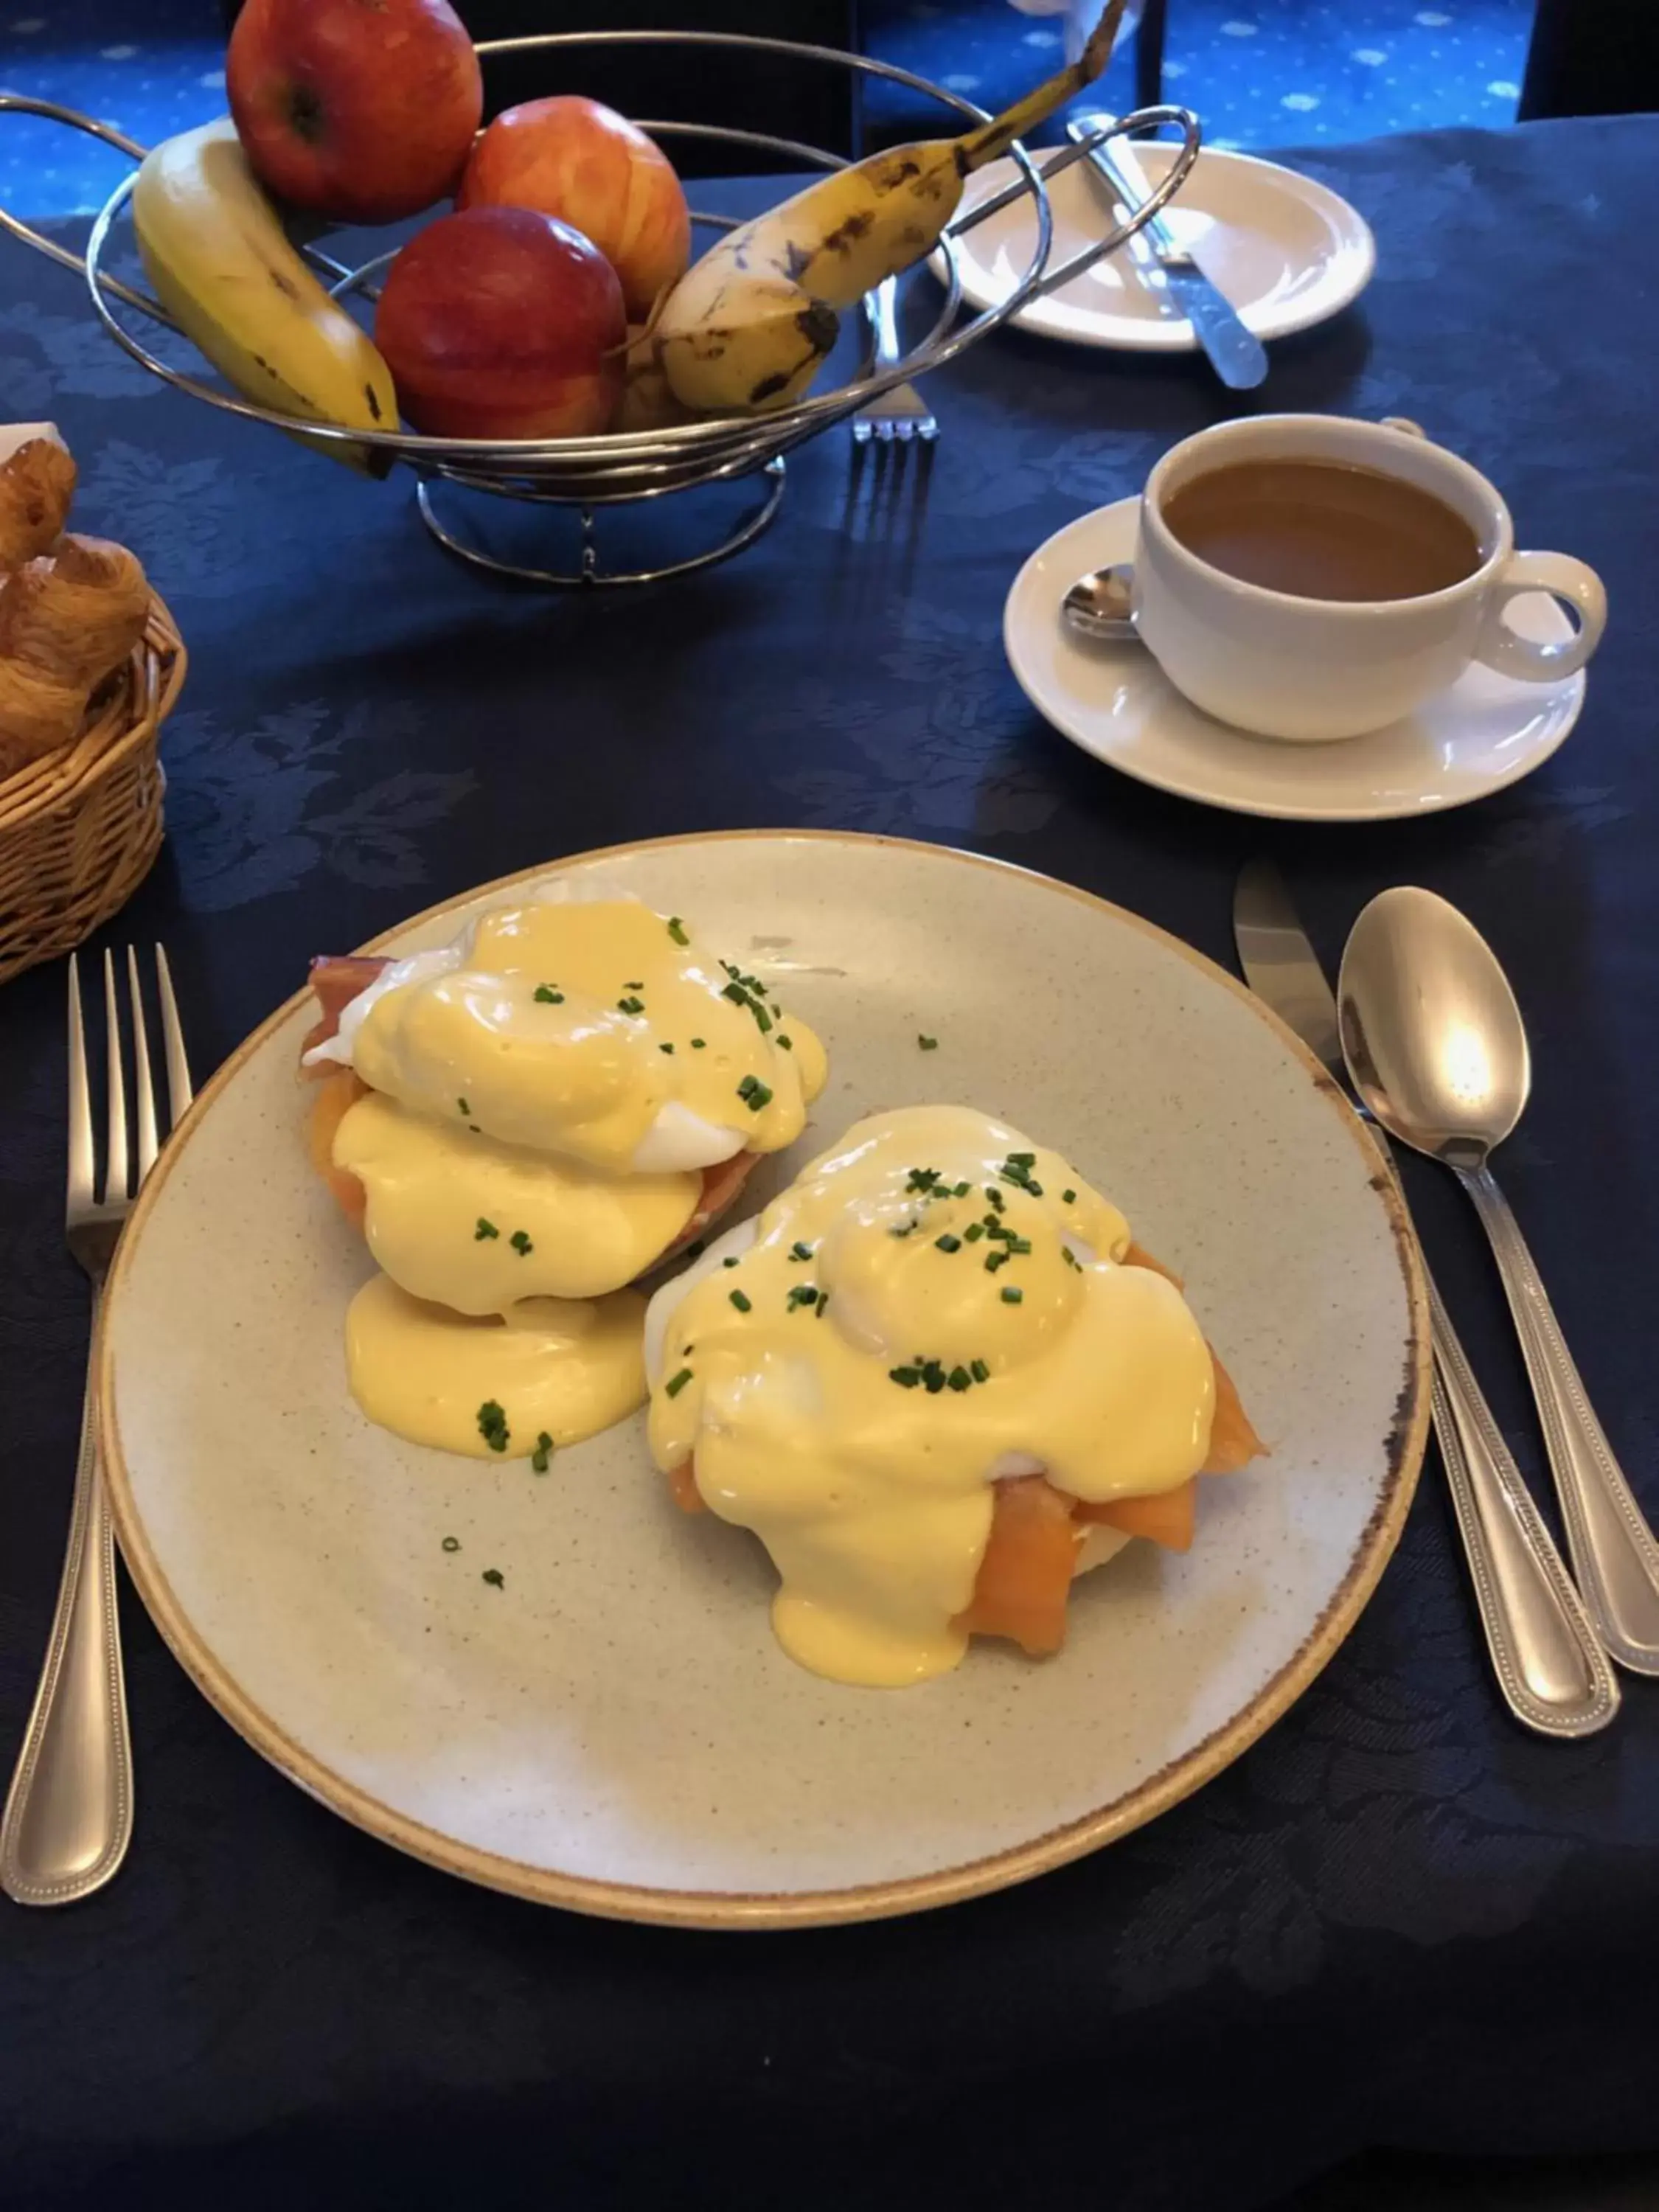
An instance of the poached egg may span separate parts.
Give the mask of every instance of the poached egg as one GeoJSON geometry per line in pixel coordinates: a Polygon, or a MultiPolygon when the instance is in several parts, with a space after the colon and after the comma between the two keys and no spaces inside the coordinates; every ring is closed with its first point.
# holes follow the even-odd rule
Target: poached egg
{"type": "Polygon", "coordinates": [[[714,1513],[759,1535],[780,1574],[771,1620],[783,1649],[810,1670],[848,1683],[897,1686],[941,1674],[959,1662],[1000,1480],[1041,1474],[1069,1498],[1097,1505],[1176,1490],[1205,1465],[1216,1400],[1216,1369],[1203,1334],[1173,1280],[1128,1259],[1132,1237],[1126,1218],[1058,1155],[974,1109],[942,1106],[901,1109],[859,1122],[754,1221],[734,1230],[653,1298],[646,1323],[651,1450],[660,1470],[686,1479],[714,1513]]]}

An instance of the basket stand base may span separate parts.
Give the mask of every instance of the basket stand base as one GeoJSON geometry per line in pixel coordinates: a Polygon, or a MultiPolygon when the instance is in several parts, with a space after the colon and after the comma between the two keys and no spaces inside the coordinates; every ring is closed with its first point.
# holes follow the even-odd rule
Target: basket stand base
{"type": "Polygon", "coordinates": [[[425,527],[444,550],[475,567],[515,580],[561,589],[650,583],[703,568],[729,558],[755,541],[772,522],[783,496],[786,471],[782,455],[769,459],[757,473],[766,487],[759,503],[737,526],[714,545],[684,559],[661,566],[634,569],[602,568],[594,534],[594,510],[572,502],[537,501],[535,496],[478,483],[464,487],[497,498],[521,500],[534,503],[576,505],[580,530],[579,565],[574,572],[509,561],[491,554],[439,518],[433,498],[436,480],[423,477],[417,485],[417,506],[425,527]]]}

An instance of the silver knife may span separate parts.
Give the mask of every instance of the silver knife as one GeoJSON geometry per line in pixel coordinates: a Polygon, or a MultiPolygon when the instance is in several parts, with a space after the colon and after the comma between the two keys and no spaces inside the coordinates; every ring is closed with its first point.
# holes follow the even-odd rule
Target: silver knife
{"type": "MultiPolygon", "coordinates": [[[[1434,1364],[1431,1398],[1436,1431],[1468,1557],[1482,1625],[1500,1687],[1515,1717],[1539,1733],[1567,1739],[1589,1735],[1608,1725],[1620,1707],[1620,1691],[1575,1588],[1497,1426],[1425,1262],[1431,1305],[1434,1364]]],[[[1351,1091],[1340,1044],[1335,1000],[1314,949],[1301,926],[1283,878],[1272,862],[1256,859],[1243,869],[1234,896],[1234,933],[1248,985],[1322,1061],[1375,1132],[1403,1209],[1405,1200],[1384,1135],[1351,1091]]]]}
{"type": "MultiPolygon", "coordinates": [[[[1261,383],[1268,372],[1268,360],[1262,344],[1249,332],[1233,307],[1183,247],[1163,215],[1154,216],[1129,243],[1130,252],[1155,281],[1176,313],[1190,320],[1195,336],[1221,380],[1231,389],[1251,389],[1261,383]]],[[[1150,197],[1152,190],[1128,139],[1118,138],[1096,149],[1086,157],[1110,188],[1124,215],[1131,214],[1150,197]]],[[[1066,125],[1067,137],[1076,143],[1111,125],[1115,118],[1099,113],[1070,118],[1066,125]]]]}

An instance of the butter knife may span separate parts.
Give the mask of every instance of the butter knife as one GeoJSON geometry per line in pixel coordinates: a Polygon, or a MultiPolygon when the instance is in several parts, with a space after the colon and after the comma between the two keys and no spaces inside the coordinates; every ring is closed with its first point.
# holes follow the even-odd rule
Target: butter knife
{"type": "MultiPolygon", "coordinates": [[[[1585,1737],[1608,1725],[1618,1711],[1621,1693],[1583,1604],[1484,1398],[1425,1263],[1431,1306],[1434,1368],[1431,1395],[1436,1432],[1470,1568],[1480,1620],[1501,1691],[1516,1717],[1540,1734],[1562,1738],[1585,1737]]],[[[1270,861],[1256,859],[1243,870],[1235,893],[1233,932],[1249,987],[1316,1053],[1376,1135],[1403,1209],[1406,1202],[1385,1135],[1350,1089],[1340,1041],[1334,996],[1279,871],[1270,861]]]]}
{"type": "MultiPolygon", "coordinates": [[[[1173,312],[1191,322],[1195,337],[1223,383],[1234,389],[1250,389],[1261,384],[1267,374],[1268,360],[1262,344],[1250,333],[1224,295],[1201,270],[1161,213],[1150,218],[1141,231],[1128,241],[1129,250],[1155,289],[1161,291],[1173,312]]],[[[1110,189],[1126,216],[1134,212],[1152,193],[1130,141],[1119,137],[1094,149],[1086,157],[1110,189]]],[[[1097,113],[1070,118],[1066,125],[1067,137],[1075,143],[1113,125],[1113,117],[1097,113]]]]}

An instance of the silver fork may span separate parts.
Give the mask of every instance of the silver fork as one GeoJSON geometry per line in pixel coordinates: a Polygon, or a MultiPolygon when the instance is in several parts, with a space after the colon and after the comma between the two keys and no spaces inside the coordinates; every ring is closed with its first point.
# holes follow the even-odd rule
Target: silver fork
{"type": "MultiPolygon", "coordinates": [[[[935,441],[939,433],[938,422],[914,385],[907,381],[878,396],[856,412],[852,418],[852,436],[861,446],[874,439],[882,443],[935,441]]],[[[893,367],[902,356],[896,325],[895,281],[890,277],[877,287],[873,295],[875,329],[874,368],[877,372],[893,367]]]]}
{"type": "MultiPolygon", "coordinates": [[[[73,1902],[97,1890],[118,1870],[131,1838],[133,1801],[131,1759],[119,1635],[112,1525],[98,1457],[89,1375],[84,1405],[67,1552],[44,1666],[0,1826],[0,1886],[16,1902],[43,1906],[73,1902]]],[[[69,1141],[65,1226],[69,1249],[90,1279],[94,1337],[104,1283],[118,1234],[158,1149],[155,1099],[137,955],[129,945],[125,963],[131,1012],[136,1121],[136,1177],[130,1178],[127,1111],[114,963],[107,949],[104,955],[107,1077],[103,1196],[99,1196],[77,963],[71,954],[69,970],[69,1141]]],[[[167,1082],[168,1130],[193,1095],[166,952],[157,945],[155,961],[167,1082]]]]}

